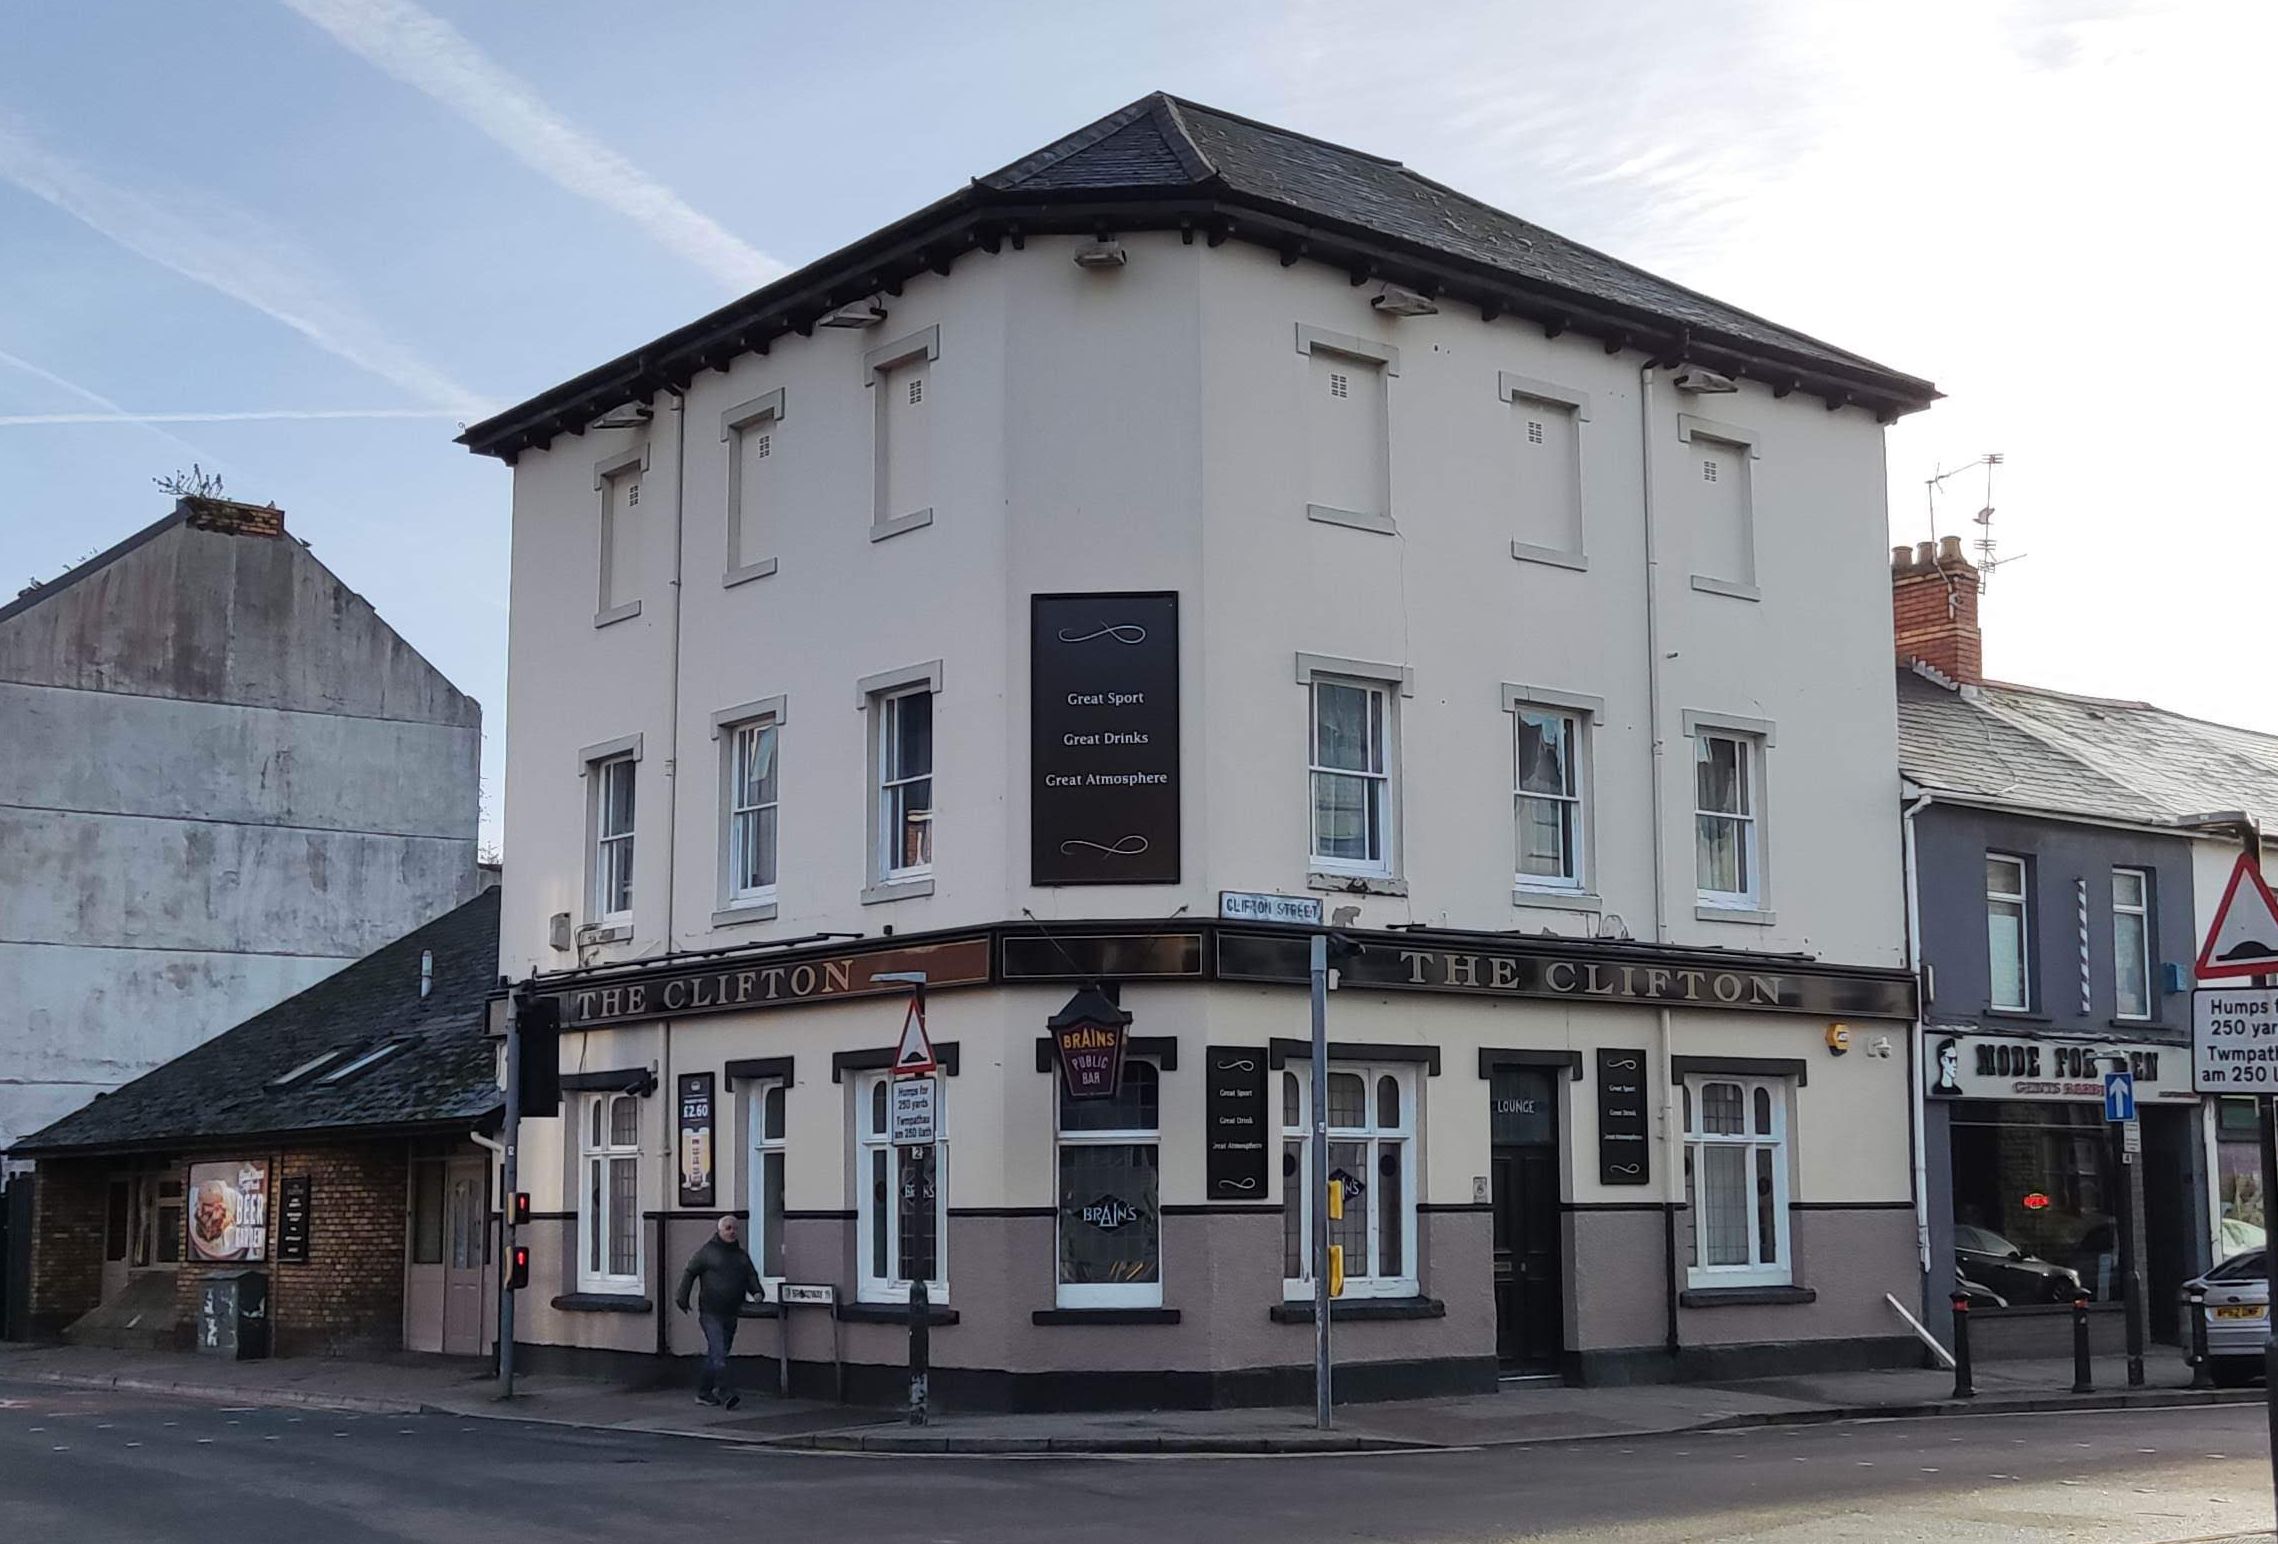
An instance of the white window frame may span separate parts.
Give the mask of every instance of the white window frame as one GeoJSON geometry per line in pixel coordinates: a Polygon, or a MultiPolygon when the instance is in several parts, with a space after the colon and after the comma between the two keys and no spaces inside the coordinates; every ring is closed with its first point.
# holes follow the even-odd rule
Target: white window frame
{"type": "Polygon", "coordinates": [[[934,661],[869,677],[857,683],[857,706],[868,714],[867,880],[861,901],[870,904],[932,894],[938,852],[940,799],[942,661],[934,661]],[[888,831],[893,804],[887,794],[888,738],[894,713],[887,708],[892,700],[921,693],[933,695],[934,730],[930,779],[933,783],[929,822],[928,861],[921,865],[898,865],[893,861],[899,849],[895,834],[888,831]]]}
{"type": "Polygon", "coordinates": [[[1603,698],[1505,682],[1502,689],[1504,711],[1510,715],[1513,797],[1512,891],[1514,903],[1561,905],[1576,902],[1594,903],[1594,729],[1603,722],[1603,698]],[[1570,874],[1560,877],[1531,874],[1519,868],[1518,820],[1527,800],[1560,797],[1529,793],[1520,786],[1518,759],[1523,714],[1563,717],[1568,720],[1572,761],[1571,792],[1562,799],[1573,806],[1570,874]]]}
{"type": "Polygon", "coordinates": [[[1790,1108],[1794,1083],[1789,1078],[1727,1073],[1695,1073],[1684,1076],[1684,1166],[1689,1227],[1688,1284],[1695,1288],[1793,1285],[1794,1277],[1790,1215],[1790,1108]],[[1711,1147],[1737,1147],[1745,1149],[1750,1201],[1746,1209],[1749,1264],[1713,1265],[1702,1263],[1700,1191],[1705,1175],[1704,1151],[1711,1147]],[[1735,1085],[1740,1089],[1743,1132],[1736,1134],[1711,1134],[1701,1130],[1706,1086],[1735,1085]],[[1774,1261],[1761,1261],[1763,1207],[1760,1202],[1755,1154],[1767,1148],[1771,1155],[1772,1193],[1770,1197],[1774,1261]],[[1753,1130],[1758,1091],[1768,1095],[1770,1134],[1753,1130]]]}
{"type": "Polygon", "coordinates": [[[787,1166],[789,1078],[755,1079],[746,1084],[746,1161],[743,1193],[747,1216],[746,1248],[768,1289],[771,1298],[780,1299],[776,1290],[786,1278],[785,1272],[768,1273],[765,1260],[768,1243],[763,1173],[766,1158],[770,1157],[787,1166]],[[784,1126],[781,1133],[771,1136],[766,1131],[766,1107],[769,1096],[781,1094],[784,1104],[784,1126]]]}
{"type": "Polygon", "coordinates": [[[581,772],[587,784],[585,823],[585,911],[589,924],[602,927],[630,927],[636,901],[640,781],[637,768],[642,756],[642,736],[635,735],[580,751],[581,772]],[[611,767],[624,766],[632,780],[631,825],[623,831],[604,832],[611,767]],[[625,906],[616,909],[608,906],[604,883],[613,871],[605,861],[604,842],[624,844],[625,906]]]}
{"type": "Polygon", "coordinates": [[[1165,1263],[1161,1257],[1163,1241],[1160,1225],[1162,1199],[1161,1138],[1161,1064],[1154,1058],[1127,1057],[1124,1071],[1146,1064],[1157,1078],[1157,1119],[1155,1127],[1070,1131],[1059,1125],[1065,1102],[1064,1086],[1054,1070],[1055,1144],[1053,1171],[1055,1228],[1054,1249],[1055,1304],[1062,1308],[1158,1307],[1162,1304],[1165,1263]],[[1065,1221],[1058,1201],[1061,1152],[1067,1148],[1085,1146],[1150,1146],[1156,1149],[1157,1204],[1158,1216],[1156,1279],[1151,1282],[1109,1283],[1070,1283],[1060,1280],[1061,1254],[1059,1232],[1065,1221]]]}
{"type": "MultiPolygon", "coordinates": [[[[776,556],[743,551],[744,488],[743,483],[744,441],[746,433],[778,435],[785,413],[785,391],[780,388],[725,410],[721,419],[721,439],[727,447],[725,521],[726,559],[722,582],[724,588],[771,576],[779,570],[776,556]]],[[[776,451],[771,443],[768,452],[771,459],[776,451]]]]}
{"type": "Polygon", "coordinates": [[[1696,876],[1696,915],[1700,920],[1770,923],[1776,919],[1768,907],[1770,888],[1766,823],[1769,806],[1768,774],[1769,750],[1775,742],[1774,728],[1768,721],[1690,712],[1683,713],[1683,731],[1694,746],[1688,803],[1696,876]],[[1698,767],[1710,741],[1725,741],[1740,747],[1744,804],[1738,813],[1701,809],[1698,767]],[[1735,892],[1708,888],[1700,833],[1703,820],[1734,821],[1740,826],[1740,855],[1745,887],[1735,892]]]}
{"type": "Polygon", "coordinates": [[[1994,1011],[2031,1013],[2035,997],[2033,915],[2030,862],[2021,855],[1990,851],[1985,854],[1986,869],[1985,896],[1988,921],[1988,1007],[1994,1011]],[[1992,956],[1991,923],[1996,907],[2014,908],[2019,951],[2018,966],[2020,1000],[2008,1003],[1998,999],[1996,983],[1998,976],[1992,956]],[[1995,889],[1990,869],[1997,864],[2010,866],[2018,877],[2015,890],[1995,889]]]}
{"type": "Polygon", "coordinates": [[[787,721],[786,698],[779,696],[742,704],[712,715],[712,735],[719,743],[719,817],[717,909],[712,920],[715,927],[771,920],[777,913],[783,831],[781,816],[783,729],[787,721]],[[776,880],[761,886],[745,888],[737,885],[741,872],[737,817],[746,811],[735,804],[741,788],[738,763],[747,733],[775,734],[776,801],[748,807],[753,810],[776,808],[776,880]]]}
{"type": "Polygon", "coordinates": [[[2112,908],[2114,919],[2114,1018],[2127,1022],[2148,1022],[2156,1016],[2158,994],[2154,978],[2155,965],[2152,930],[2152,874],[2147,868],[2117,865],[2112,872],[2112,908]],[[2141,973],[2143,1009],[2142,1013],[2128,1013],[2121,1008],[2122,966],[2119,919],[2128,916],[2138,919],[2140,944],[2135,964],[2141,973]],[[2135,881],[2138,899],[2133,903],[2123,903],[2119,887],[2124,876],[2135,881]]]}
{"type": "MultiPolygon", "coordinates": [[[[857,1300],[906,1306],[910,1283],[897,1273],[900,1262],[900,1206],[891,1206],[880,1219],[871,1181],[872,1156],[884,1152],[891,1192],[900,1163],[883,1124],[873,1122],[873,1089],[887,1087],[895,1080],[889,1071],[859,1073],[853,1080],[853,1118],[857,1228],[857,1300]],[[883,1226],[888,1272],[882,1276],[872,1270],[874,1230],[883,1226]]],[[[949,1078],[936,1073],[935,1208],[935,1277],[927,1283],[930,1306],[940,1308],[949,1302],[948,1236],[949,1078]]]]}
{"type": "MultiPolygon", "coordinates": [[[[1382,1215],[1374,1187],[1381,1182],[1381,1150],[1386,1142],[1402,1145],[1400,1222],[1402,1271],[1395,1275],[1376,1275],[1357,1270],[1351,1258],[1346,1260],[1343,1299],[1410,1298],[1421,1294],[1417,1254],[1421,1156],[1418,1064],[1401,1062],[1381,1064],[1330,1060],[1329,1075],[1351,1074],[1361,1077],[1364,1091],[1363,1126],[1329,1126],[1329,1143],[1360,1142],[1367,1144],[1369,1177],[1360,1203],[1367,1211],[1370,1267],[1381,1259],[1382,1215]],[[1392,1127],[1380,1124],[1379,1079],[1394,1078],[1400,1093],[1401,1121],[1392,1127]]],[[[1299,1185],[1302,1272],[1282,1281],[1286,1301],[1310,1301],[1313,1295],[1312,1168],[1310,1066],[1292,1062],[1283,1068],[1279,1090],[1285,1185],[1299,1185]],[[1288,1092],[1294,1079],[1298,1121],[1288,1121],[1288,1092]],[[1296,1150],[1295,1176],[1287,1174],[1287,1156],[1293,1143],[1296,1150]]],[[[1283,1219],[1285,1249],[1290,1199],[1285,1190],[1283,1219]]]]}
{"type": "Polygon", "coordinates": [[[597,603],[594,626],[598,628],[641,615],[642,601],[638,596],[612,605],[615,582],[613,569],[614,513],[618,483],[628,478],[639,479],[649,468],[649,446],[645,443],[636,448],[598,461],[594,470],[594,488],[597,498],[598,561],[596,565],[597,603]]]}
{"type": "Polygon", "coordinates": [[[584,1096],[579,1109],[579,1138],[577,1278],[581,1292],[630,1293],[643,1291],[645,1263],[640,1198],[643,1192],[640,1095],[621,1091],[601,1091],[584,1096]],[[616,1273],[608,1268],[615,1242],[608,1213],[611,1171],[617,1163],[628,1161],[635,1167],[634,1209],[630,1230],[634,1265],[630,1273],[616,1273]],[[613,1141],[614,1100],[630,1101],[635,1111],[635,1138],[629,1145],[613,1141]],[[594,1194],[597,1174],[601,1183],[601,1195],[594,1194]]]}

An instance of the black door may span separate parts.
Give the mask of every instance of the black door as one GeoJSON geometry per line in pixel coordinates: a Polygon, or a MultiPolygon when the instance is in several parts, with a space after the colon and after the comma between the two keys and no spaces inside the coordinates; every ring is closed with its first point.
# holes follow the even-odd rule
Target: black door
{"type": "Polygon", "coordinates": [[[1499,1358],[1506,1367],[1545,1370],[1557,1368],[1563,1352],[1561,1225],[1555,1085],[1549,1072],[1525,1068],[1501,1068],[1491,1079],[1493,1253],[1499,1358]]]}

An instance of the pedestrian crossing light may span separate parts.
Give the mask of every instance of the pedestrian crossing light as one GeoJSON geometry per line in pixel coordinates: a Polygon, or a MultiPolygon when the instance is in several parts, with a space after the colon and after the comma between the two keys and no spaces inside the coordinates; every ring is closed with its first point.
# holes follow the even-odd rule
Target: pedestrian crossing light
{"type": "Polygon", "coordinates": [[[509,1253],[506,1286],[508,1290],[515,1291],[527,1288],[530,1278],[530,1251],[527,1245],[515,1245],[509,1253]]]}
{"type": "Polygon", "coordinates": [[[530,1225],[532,1212],[530,1193],[517,1191],[511,1196],[511,1221],[516,1227],[530,1225]]]}

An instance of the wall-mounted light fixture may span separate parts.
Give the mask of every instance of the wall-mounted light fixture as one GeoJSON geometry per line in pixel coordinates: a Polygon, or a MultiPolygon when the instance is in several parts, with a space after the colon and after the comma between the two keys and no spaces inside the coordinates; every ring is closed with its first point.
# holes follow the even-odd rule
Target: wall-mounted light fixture
{"type": "Polygon", "coordinates": [[[1435,314],[1440,309],[1431,298],[1419,292],[1388,283],[1382,291],[1371,299],[1371,306],[1382,314],[1404,317],[1435,314]]]}
{"type": "Polygon", "coordinates": [[[1725,394],[1738,392],[1738,386],[1733,379],[1716,372],[1697,367],[1686,367],[1678,372],[1671,383],[1680,392],[1695,394],[1725,394]]]}
{"type": "Polygon", "coordinates": [[[1096,270],[1120,268],[1127,265],[1128,255],[1123,245],[1103,236],[1078,246],[1072,258],[1079,267],[1096,270]]]}
{"type": "Polygon", "coordinates": [[[861,329],[878,325],[886,319],[887,311],[875,296],[842,306],[820,317],[818,325],[844,329],[861,329]]]}

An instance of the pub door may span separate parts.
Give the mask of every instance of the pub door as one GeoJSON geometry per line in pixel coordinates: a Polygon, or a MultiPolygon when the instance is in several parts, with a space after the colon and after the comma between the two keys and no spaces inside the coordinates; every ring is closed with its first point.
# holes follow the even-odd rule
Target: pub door
{"type": "Polygon", "coordinates": [[[1515,1371],[1555,1371],[1563,1356],[1562,1258],[1557,1100],[1553,1071],[1524,1067],[1496,1068],[1491,1079],[1491,1186],[1494,1286],[1497,1320],[1497,1355],[1504,1368],[1515,1371]]]}
{"type": "Polygon", "coordinates": [[[446,1234],[443,1317],[441,1350],[447,1354],[472,1356],[481,1353],[485,1320],[490,1307],[489,1283],[494,1273],[487,1269],[489,1214],[487,1191],[487,1165],[481,1157],[451,1159],[447,1165],[445,1185],[446,1234]]]}

